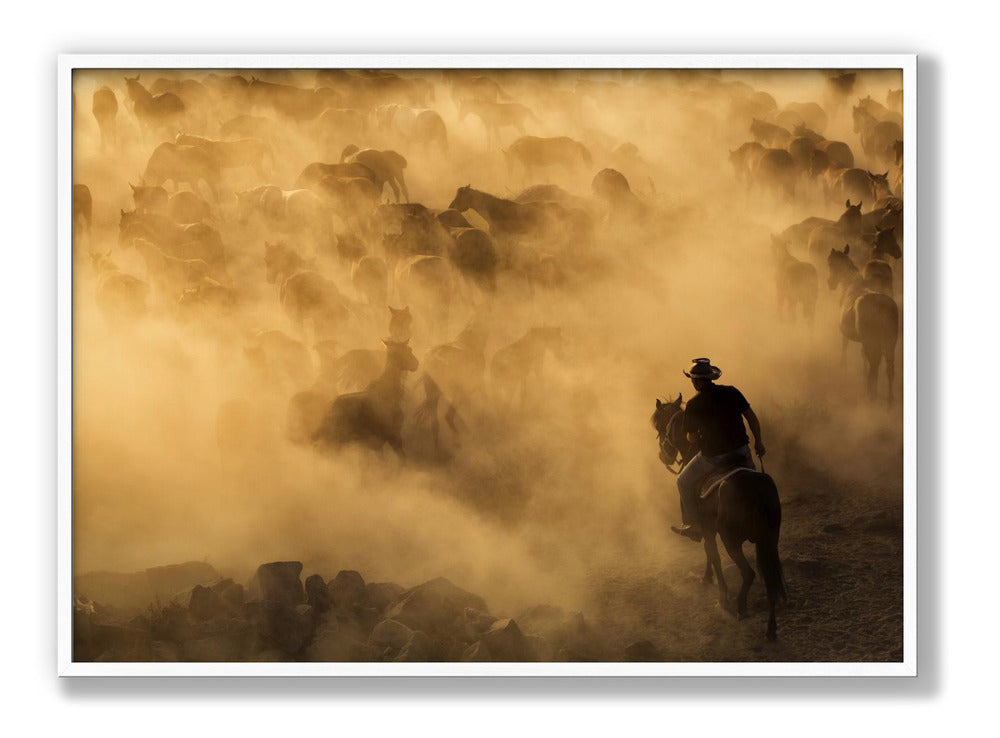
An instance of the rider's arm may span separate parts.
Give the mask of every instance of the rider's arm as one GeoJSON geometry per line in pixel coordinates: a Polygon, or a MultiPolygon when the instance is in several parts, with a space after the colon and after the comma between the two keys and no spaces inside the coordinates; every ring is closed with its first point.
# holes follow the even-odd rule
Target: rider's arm
{"type": "Polygon", "coordinates": [[[765,448],[761,436],[761,428],[759,420],[752,408],[748,406],[744,411],[743,414],[754,437],[755,443],[755,450],[760,457],[765,453],[765,448]]]}

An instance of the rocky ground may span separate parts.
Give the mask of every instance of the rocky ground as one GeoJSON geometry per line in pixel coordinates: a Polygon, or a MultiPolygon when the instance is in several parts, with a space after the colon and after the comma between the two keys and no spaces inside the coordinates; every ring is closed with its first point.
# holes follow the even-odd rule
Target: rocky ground
{"type": "Polygon", "coordinates": [[[490,615],[484,600],[440,577],[408,589],[392,583],[367,583],[357,571],[342,571],[328,581],[313,573],[303,581],[301,562],[272,562],[261,565],[246,587],[230,579],[219,578],[208,564],[194,562],[127,575],[92,574],[77,578],[74,620],[74,661],[401,661],[619,661],[650,647],[648,643],[629,650],[615,647],[579,613],[567,613],[555,606],[537,606],[512,619],[490,615]],[[162,604],[150,605],[144,612],[128,616],[127,611],[144,592],[201,579],[162,604]],[[87,590],[113,592],[123,606],[102,605],[83,594],[87,590]]]}
{"type": "MultiPolygon", "coordinates": [[[[344,570],[329,579],[310,571],[304,579],[302,562],[263,563],[245,584],[224,577],[206,562],[192,562],[127,574],[96,572],[74,578],[74,661],[547,661],[901,661],[903,632],[903,506],[897,468],[886,462],[860,475],[871,482],[846,487],[842,478],[788,453],[774,475],[782,494],[783,516],[780,550],[789,596],[777,611],[779,638],[774,644],[763,639],[767,602],[759,576],[749,597],[749,617],[739,622],[719,604],[717,588],[701,583],[705,560],[702,546],[664,532],[663,559],[627,559],[590,570],[581,612],[569,612],[551,604],[539,604],[518,613],[491,612],[483,598],[439,577],[410,588],[389,582],[366,582],[360,572],[344,570]]],[[[739,585],[739,573],[723,551],[723,566],[732,597],[739,585]]],[[[744,549],[753,562],[753,546],[744,549]]]]}

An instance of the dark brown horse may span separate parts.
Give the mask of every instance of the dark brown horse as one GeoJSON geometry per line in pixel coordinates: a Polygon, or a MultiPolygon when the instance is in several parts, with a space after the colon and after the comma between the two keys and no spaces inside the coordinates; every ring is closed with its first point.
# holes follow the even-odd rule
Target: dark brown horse
{"type": "Polygon", "coordinates": [[[320,444],[337,447],[354,442],[379,450],[387,443],[402,459],[404,455],[402,440],[404,385],[405,373],[415,371],[418,367],[418,362],[407,342],[384,341],[386,348],[386,358],[384,372],[361,392],[341,395],[334,400],[313,439],[320,444]]]}
{"type": "MultiPolygon", "coordinates": [[[[778,544],[781,520],[781,507],[777,489],[770,475],[750,469],[741,469],[725,476],[705,490],[699,502],[698,517],[704,536],[704,545],[707,562],[703,581],[707,584],[713,583],[713,570],[718,580],[720,605],[729,610],[728,591],[716,542],[716,533],[720,537],[731,559],[740,569],[742,580],[736,603],[736,615],[740,620],[747,615],[747,596],[755,575],[741,548],[745,541],[755,542],[757,568],[764,581],[768,597],[769,613],[766,638],[773,641],[777,634],[775,611],[777,599],[786,597],[785,583],[778,551],[778,544]]],[[[680,473],[672,467],[677,463],[682,468],[699,451],[683,434],[684,410],[680,394],[674,402],[658,400],[651,421],[658,434],[660,459],[671,473],[680,473]]]]}

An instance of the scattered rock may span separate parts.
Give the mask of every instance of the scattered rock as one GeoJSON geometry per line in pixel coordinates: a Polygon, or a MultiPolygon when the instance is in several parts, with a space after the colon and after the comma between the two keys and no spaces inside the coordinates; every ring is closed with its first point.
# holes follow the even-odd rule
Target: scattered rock
{"type": "Polygon", "coordinates": [[[366,591],[369,603],[374,608],[381,614],[393,603],[394,603],[405,590],[402,586],[395,583],[386,582],[388,583],[370,583],[366,585],[366,591]]]}
{"type": "Polygon", "coordinates": [[[241,612],[244,604],[244,589],[241,584],[232,582],[232,580],[224,580],[224,582],[229,582],[228,586],[217,590],[223,603],[231,612],[236,613],[241,612]]]}
{"type": "Polygon", "coordinates": [[[475,641],[496,622],[498,618],[486,613],[470,608],[465,608],[464,613],[464,620],[463,633],[466,640],[475,641]]]}
{"type": "Polygon", "coordinates": [[[525,635],[525,643],[529,653],[528,661],[541,662],[552,662],[555,656],[553,647],[546,638],[534,635],[525,635]]]}
{"type": "Polygon", "coordinates": [[[523,634],[515,621],[511,619],[496,620],[492,625],[482,636],[482,640],[487,646],[494,661],[517,662],[529,661],[532,655],[523,634]]]}
{"type": "Polygon", "coordinates": [[[326,613],[332,606],[332,599],[330,591],[322,577],[318,574],[314,574],[307,578],[305,582],[305,591],[308,602],[314,609],[318,613],[326,613]]]}
{"type": "Polygon", "coordinates": [[[426,633],[448,635],[460,628],[463,624],[465,607],[480,611],[488,611],[485,602],[477,596],[459,588],[446,579],[438,578],[417,586],[403,593],[395,604],[387,611],[387,617],[398,620],[414,630],[420,630],[426,633]]]}
{"type": "Polygon", "coordinates": [[[338,623],[335,618],[324,618],[318,626],[311,642],[302,655],[307,661],[320,662],[339,662],[370,661],[374,660],[374,651],[369,646],[358,639],[358,633],[350,627],[338,623]]]}
{"type": "Polygon", "coordinates": [[[433,649],[433,645],[428,635],[421,631],[413,631],[408,641],[401,652],[395,659],[395,661],[402,662],[425,662],[430,661],[433,649]]]}
{"type": "Polygon", "coordinates": [[[190,595],[189,608],[192,617],[201,621],[209,620],[217,616],[223,612],[224,608],[223,602],[218,592],[209,588],[196,584],[190,595]]]}
{"type": "Polygon", "coordinates": [[[561,607],[543,604],[528,609],[517,618],[518,623],[524,633],[548,637],[556,631],[566,620],[565,612],[561,607]]]}
{"type": "Polygon", "coordinates": [[[305,598],[300,576],[303,566],[301,562],[271,562],[260,566],[251,581],[249,587],[251,599],[256,599],[294,606],[302,603],[305,598]]]}
{"type": "Polygon", "coordinates": [[[312,637],[315,627],[312,607],[307,604],[300,604],[293,606],[277,601],[265,600],[248,602],[245,607],[246,615],[265,647],[274,647],[287,654],[297,654],[312,637]]]}
{"type": "Polygon", "coordinates": [[[363,606],[368,604],[367,592],[363,578],[358,572],[349,570],[339,571],[334,579],[329,582],[327,586],[334,606],[343,611],[350,611],[359,606],[363,606]]]}
{"type": "Polygon", "coordinates": [[[663,660],[661,652],[656,647],[653,643],[647,640],[641,640],[633,643],[626,647],[625,652],[625,661],[630,662],[657,662],[663,660]]]}
{"type": "Polygon", "coordinates": [[[390,648],[395,651],[402,651],[410,640],[413,632],[409,627],[396,620],[388,619],[377,624],[372,631],[369,642],[376,649],[390,648]]]}
{"type": "Polygon", "coordinates": [[[461,659],[464,662],[491,662],[492,658],[489,652],[488,646],[482,641],[477,641],[468,647],[464,652],[461,659]]]}

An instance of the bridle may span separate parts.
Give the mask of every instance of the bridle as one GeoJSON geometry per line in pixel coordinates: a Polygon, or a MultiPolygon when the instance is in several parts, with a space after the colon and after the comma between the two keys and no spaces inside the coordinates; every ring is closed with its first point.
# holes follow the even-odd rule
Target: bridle
{"type": "Polygon", "coordinates": [[[664,430],[657,429],[660,448],[660,458],[667,470],[674,475],[678,475],[685,465],[682,453],[671,439],[675,437],[680,418],[683,418],[684,410],[677,410],[666,423],[664,430]],[[670,458],[669,462],[664,459],[670,458]]]}

